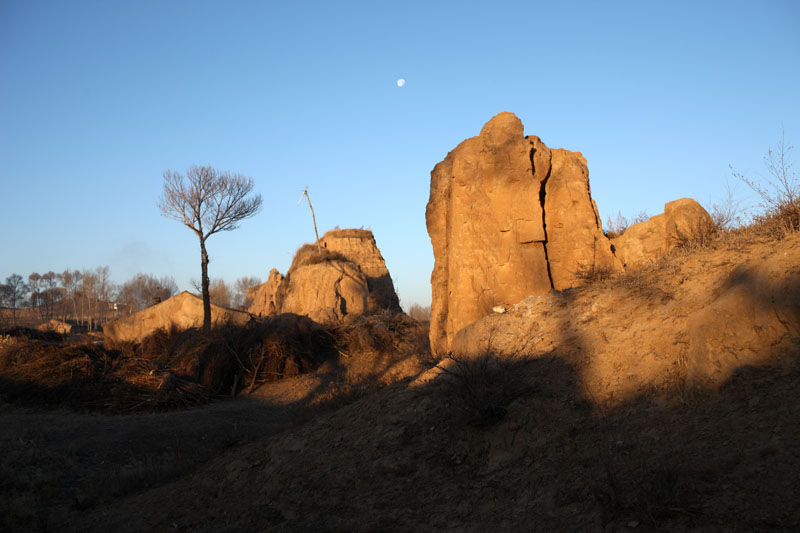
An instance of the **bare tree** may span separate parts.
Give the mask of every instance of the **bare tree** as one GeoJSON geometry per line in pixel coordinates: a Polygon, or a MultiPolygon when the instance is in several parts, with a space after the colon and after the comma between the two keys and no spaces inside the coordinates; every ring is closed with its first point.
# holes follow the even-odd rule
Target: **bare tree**
{"type": "Polygon", "coordinates": [[[30,305],[38,309],[40,318],[44,320],[45,315],[44,313],[41,289],[42,287],[42,277],[38,272],[33,272],[28,277],[28,285],[30,292],[30,305]]]}
{"type": "Polygon", "coordinates": [[[134,277],[127,281],[119,288],[118,301],[126,306],[130,312],[142,310],[153,304],[155,300],[165,300],[173,295],[177,292],[178,288],[174,278],[167,276],[159,278],[149,274],[138,273],[134,277]]]}
{"type": "Polygon", "coordinates": [[[229,308],[232,306],[233,292],[226,282],[221,278],[216,278],[211,280],[209,286],[209,293],[211,304],[221,307],[229,308]]]}
{"type": "Polygon", "coordinates": [[[743,201],[735,199],[734,191],[735,187],[731,187],[730,181],[726,181],[725,190],[725,197],[718,201],[712,204],[710,214],[716,228],[721,231],[727,231],[739,226],[742,224],[742,218],[746,213],[741,205],[743,201]]]}
{"type": "Polygon", "coordinates": [[[159,202],[159,207],[163,216],[181,222],[192,230],[199,237],[201,253],[201,281],[204,312],[203,327],[207,332],[210,328],[211,320],[208,268],[209,258],[206,248],[206,240],[212,235],[221,231],[230,231],[237,228],[239,222],[258,213],[262,204],[261,195],[250,196],[254,184],[253,179],[240,174],[219,171],[209,166],[191,166],[185,175],[167,170],[164,174],[163,193],[159,202]]]}
{"type": "Polygon", "coordinates": [[[21,276],[17,274],[13,274],[6,278],[4,285],[0,286],[0,296],[7,307],[11,308],[13,325],[17,326],[16,317],[16,310],[25,305],[25,298],[28,293],[28,287],[21,276]]]}
{"type": "Polygon", "coordinates": [[[411,305],[407,314],[412,318],[416,320],[421,322],[425,321],[429,321],[431,316],[431,310],[430,306],[423,307],[419,304],[415,303],[411,305]]]}
{"type": "Polygon", "coordinates": [[[97,321],[104,324],[110,303],[113,298],[116,288],[115,284],[110,280],[110,268],[106,265],[95,268],[94,275],[96,279],[97,305],[96,309],[97,321]]]}
{"type": "Polygon", "coordinates": [[[251,287],[261,284],[261,280],[257,277],[242,276],[236,282],[234,288],[234,305],[240,309],[245,310],[249,307],[250,303],[247,299],[247,290],[251,287]]]}
{"type": "Polygon", "coordinates": [[[55,304],[61,301],[63,297],[63,290],[58,285],[58,275],[52,271],[49,271],[41,276],[41,282],[42,286],[41,299],[45,307],[45,319],[49,320],[53,315],[55,304]]]}
{"type": "MultiPolygon", "coordinates": [[[[81,272],[77,270],[71,271],[67,269],[62,273],[57,275],[64,291],[64,297],[72,301],[73,311],[73,318],[77,323],[78,317],[78,311],[77,307],[79,292],[79,287],[81,279],[81,272]]],[[[67,312],[66,308],[63,308],[63,321],[67,322],[67,312]]]]}

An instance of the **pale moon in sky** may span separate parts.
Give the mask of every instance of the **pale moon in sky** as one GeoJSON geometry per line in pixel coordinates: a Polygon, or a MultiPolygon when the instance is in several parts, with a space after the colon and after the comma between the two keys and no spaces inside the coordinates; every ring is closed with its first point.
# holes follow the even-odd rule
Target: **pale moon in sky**
{"type": "Polygon", "coordinates": [[[401,79],[403,78],[397,80],[397,86],[399,87],[403,87],[405,84],[405,79],[401,79]]]}

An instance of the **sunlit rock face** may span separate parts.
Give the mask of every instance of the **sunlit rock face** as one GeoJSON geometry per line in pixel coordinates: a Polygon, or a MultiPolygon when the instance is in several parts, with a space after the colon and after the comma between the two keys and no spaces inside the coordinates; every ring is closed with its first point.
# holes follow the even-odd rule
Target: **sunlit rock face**
{"type": "Polygon", "coordinates": [[[393,312],[400,312],[399,302],[391,277],[371,231],[360,229],[335,229],[326,233],[320,240],[319,245],[307,244],[299,249],[285,277],[275,269],[271,270],[266,283],[248,289],[249,312],[261,316],[273,314],[290,313],[307,316],[313,320],[323,323],[337,322],[346,316],[374,313],[386,310],[393,312]]]}
{"type": "MultiPolygon", "coordinates": [[[[203,323],[203,299],[184,291],[179,294],[139,312],[106,324],[103,328],[105,340],[113,342],[139,342],[147,336],[159,329],[166,329],[175,328],[182,330],[201,327],[203,323]]],[[[245,312],[221,307],[211,304],[211,325],[235,324],[243,325],[251,321],[251,315],[245,312]]]]}
{"type": "Polygon", "coordinates": [[[482,129],[480,135],[463,141],[431,171],[431,185],[426,219],[436,261],[432,275],[432,313],[430,335],[432,350],[440,356],[448,352],[454,335],[463,327],[491,313],[494,307],[515,305],[524,298],[577,285],[583,273],[596,269],[621,269],[603,232],[596,207],[591,197],[586,161],[580,153],[548,148],[538,137],[524,135],[522,123],[513,113],[503,112],[492,118],[482,129]]]}
{"type": "Polygon", "coordinates": [[[658,260],[673,249],[685,243],[699,241],[715,230],[712,218],[698,202],[689,198],[683,198],[665,204],[665,212],[633,225],[626,229],[622,235],[611,240],[616,255],[625,267],[634,267],[658,260]]]}

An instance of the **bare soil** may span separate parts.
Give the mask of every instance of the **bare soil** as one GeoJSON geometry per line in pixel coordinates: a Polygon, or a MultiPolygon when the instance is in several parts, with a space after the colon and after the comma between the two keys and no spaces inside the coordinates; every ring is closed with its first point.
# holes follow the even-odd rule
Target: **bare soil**
{"type": "MultiPolygon", "coordinates": [[[[559,335],[546,355],[457,359],[439,371],[419,344],[420,329],[378,322],[351,325],[338,332],[349,346],[307,374],[261,384],[249,395],[165,413],[113,414],[64,409],[3,396],[0,419],[0,529],[78,531],[370,531],[447,530],[470,531],[566,530],[617,531],[788,531],[800,529],[800,352],[793,350],[762,365],[741,367],[717,390],[640,387],[613,401],[596,401],[585,385],[591,357],[577,357],[569,335],[559,335]]],[[[756,235],[733,235],[673,256],[667,263],[619,281],[649,297],[654,310],[664,305],[664,295],[714,290],[700,273],[771,254],[796,254],[798,235],[775,241],[756,235]]],[[[632,335],[663,328],[663,316],[640,313],[632,335]]],[[[601,279],[585,290],[626,293],[613,280],[601,279]]],[[[598,322],[589,320],[583,326],[587,336],[598,322]]]]}

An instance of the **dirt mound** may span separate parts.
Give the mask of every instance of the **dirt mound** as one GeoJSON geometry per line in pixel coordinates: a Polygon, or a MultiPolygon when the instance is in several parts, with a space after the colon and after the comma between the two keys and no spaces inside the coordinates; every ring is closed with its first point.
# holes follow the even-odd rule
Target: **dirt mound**
{"type": "Polygon", "coordinates": [[[62,334],[67,334],[71,333],[72,329],[72,325],[62,321],[56,319],[52,319],[39,325],[35,328],[40,331],[48,331],[57,333],[62,334]]]}
{"type": "Polygon", "coordinates": [[[771,240],[747,245],[745,254],[741,245],[729,246],[723,241],[691,252],[679,250],[657,262],[583,287],[527,298],[503,314],[494,314],[464,328],[456,335],[453,344],[453,353],[474,356],[489,352],[500,354],[548,355],[555,350],[581,369],[584,385],[598,401],[617,401],[644,390],[683,390],[687,387],[722,385],[740,367],[770,363],[800,349],[800,233],[779,241],[771,240]]]}
{"type": "MultiPolygon", "coordinates": [[[[186,329],[201,326],[203,321],[203,300],[185,291],[177,295],[137,313],[106,324],[103,329],[105,338],[112,342],[138,342],[157,330],[171,328],[186,329]]],[[[213,325],[228,324],[245,324],[251,320],[251,316],[247,313],[211,305],[211,321],[213,325]]]]}

